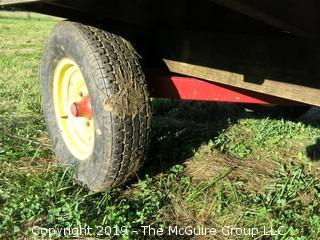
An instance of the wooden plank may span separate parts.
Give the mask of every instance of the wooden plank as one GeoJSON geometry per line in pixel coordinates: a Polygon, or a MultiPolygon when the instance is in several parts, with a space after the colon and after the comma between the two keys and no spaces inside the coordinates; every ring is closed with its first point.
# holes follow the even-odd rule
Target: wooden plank
{"type": "Polygon", "coordinates": [[[313,105],[320,106],[320,73],[319,68],[320,60],[319,48],[311,42],[291,35],[265,35],[226,33],[208,33],[193,31],[173,31],[171,32],[162,32],[154,37],[156,40],[151,49],[153,50],[150,59],[145,60],[145,62],[152,62],[152,55],[160,56],[166,63],[164,67],[172,72],[236,87],[304,103],[313,105]],[[154,48],[158,51],[154,55],[154,48]]]}
{"type": "Polygon", "coordinates": [[[320,106],[320,89],[298,85],[290,83],[286,83],[271,79],[264,79],[262,83],[258,84],[257,83],[247,82],[244,74],[227,71],[218,69],[201,66],[183,62],[176,61],[168,59],[163,59],[166,65],[171,72],[185,75],[232,86],[257,92],[300,102],[306,103],[311,105],[320,106]]]}
{"type": "Polygon", "coordinates": [[[8,5],[23,4],[27,3],[40,2],[40,0],[0,0],[0,6],[8,5]]]}

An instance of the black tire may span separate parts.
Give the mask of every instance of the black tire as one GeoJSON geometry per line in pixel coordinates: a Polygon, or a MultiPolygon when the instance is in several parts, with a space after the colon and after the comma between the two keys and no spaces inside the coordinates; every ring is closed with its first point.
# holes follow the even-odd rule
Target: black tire
{"type": "Polygon", "coordinates": [[[129,42],[121,37],[94,27],[70,21],[63,21],[57,25],[51,33],[44,51],[40,73],[43,102],[43,109],[50,138],[58,161],[63,164],[74,164],[77,179],[88,186],[92,191],[106,191],[123,183],[138,170],[146,156],[148,147],[151,123],[151,104],[144,74],[139,63],[139,57],[129,42]],[[63,140],[55,118],[53,98],[53,76],[56,63],[63,57],[70,57],[79,65],[88,89],[93,110],[94,127],[95,131],[94,148],[92,154],[86,159],[80,161],[72,155],[63,140]]]}

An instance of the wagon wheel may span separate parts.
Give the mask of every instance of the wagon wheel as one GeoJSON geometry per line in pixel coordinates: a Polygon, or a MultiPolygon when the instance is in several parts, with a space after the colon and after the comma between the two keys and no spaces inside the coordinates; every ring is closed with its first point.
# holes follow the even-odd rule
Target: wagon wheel
{"type": "Polygon", "coordinates": [[[43,100],[43,108],[50,138],[58,161],[64,164],[74,164],[76,168],[76,177],[94,191],[105,191],[126,181],[139,167],[145,158],[148,146],[151,118],[150,101],[145,79],[139,63],[139,57],[129,42],[121,37],[93,27],[74,22],[64,21],[56,26],[50,35],[47,45],[44,51],[41,68],[41,84],[43,100]]]}

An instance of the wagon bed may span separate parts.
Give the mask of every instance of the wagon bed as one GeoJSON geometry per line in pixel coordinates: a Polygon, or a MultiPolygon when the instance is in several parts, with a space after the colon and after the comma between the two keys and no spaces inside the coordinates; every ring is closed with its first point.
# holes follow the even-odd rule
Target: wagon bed
{"type": "MultiPolygon", "coordinates": [[[[167,69],[171,72],[216,82],[239,88],[305,103],[320,106],[319,91],[317,46],[316,41],[319,36],[320,10],[320,2],[315,0],[293,2],[288,0],[277,1],[273,0],[258,1],[250,0],[218,0],[202,1],[180,0],[174,1],[122,0],[96,1],[83,0],[79,1],[61,0],[1,0],[0,5],[14,6],[21,9],[57,16],[88,23],[105,28],[114,29],[122,34],[135,35],[131,38],[138,38],[138,45],[141,38],[145,38],[141,51],[146,53],[145,58],[150,62],[155,62],[153,54],[163,59],[167,69]]],[[[153,65],[149,68],[159,68],[153,65]]]]}

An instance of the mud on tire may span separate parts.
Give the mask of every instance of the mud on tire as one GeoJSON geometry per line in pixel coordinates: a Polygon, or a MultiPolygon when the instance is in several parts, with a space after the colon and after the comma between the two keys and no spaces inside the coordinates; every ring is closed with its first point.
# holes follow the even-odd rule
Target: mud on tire
{"type": "Polygon", "coordinates": [[[137,171],[144,159],[148,148],[151,119],[150,101],[145,78],[139,63],[139,57],[129,42],[121,37],[94,27],[74,22],[65,21],[58,24],[51,33],[44,51],[40,73],[43,102],[43,109],[50,138],[58,161],[63,164],[74,164],[76,168],[76,178],[88,186],[92,191],[106,191],[125,182],[129,177],[137,171]],[[93,111],[94,129],[94,144],[92,153],[87,159],[79,160],[69,150],[62,137],[62,130],[57,124],[54,106],[53,93],[53,76],[58,61],[66,57],[72,59],[79,66],[87,86],[93,111]]]}

